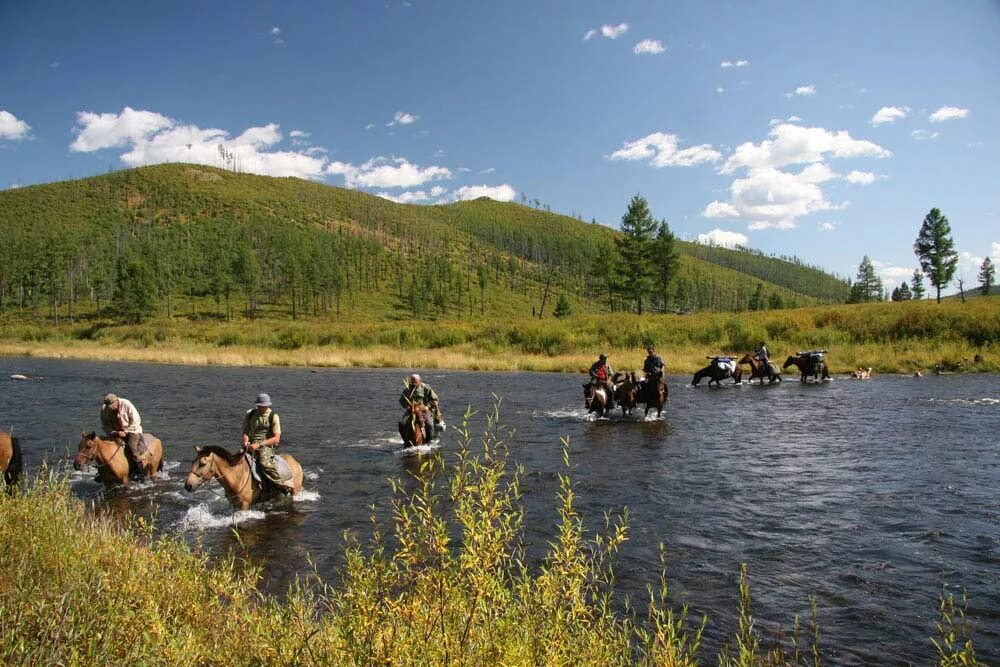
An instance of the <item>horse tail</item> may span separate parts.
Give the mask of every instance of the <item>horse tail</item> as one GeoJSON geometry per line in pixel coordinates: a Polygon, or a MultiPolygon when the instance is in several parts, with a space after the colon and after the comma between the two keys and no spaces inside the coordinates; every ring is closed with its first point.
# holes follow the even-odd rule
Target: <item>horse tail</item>
{"type": "Polygon", "coordinates": [[[12,456],[7,468],[3,474],[3,478],[6,485],[11,486],[15,485],[19,480],[23,473],[24,468],[22,452],[18,438],[11,436],[12,456]]]}

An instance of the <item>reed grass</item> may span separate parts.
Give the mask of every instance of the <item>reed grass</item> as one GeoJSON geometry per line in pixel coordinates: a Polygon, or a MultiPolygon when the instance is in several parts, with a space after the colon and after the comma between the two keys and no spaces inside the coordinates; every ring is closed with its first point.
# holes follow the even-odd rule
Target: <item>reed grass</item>
{"type": "MultiPolygon", "coordinates": [[[[575,505],[574,483],[567,471],[560,475],[556,523],[547,554],[538,566],[529,566],[524,552],[520,478],[523,471],[509,462],[498,409],[489,414],[481,445],[473,446],[469,413],[463,423],[456,463],[447,471],[440,458],[428,459],[414,480],[394,483],[393,517],[388,531],[374,515],[368,540],[346,535],[345,565],[337,583],[325,583],[314,573],[303,573],[281,599],[258,592],[260,568],[228,557],[213,561],[175,535],[157,536],[150,522],[116,520],[92,512],[71,494],[65,477],[43,468],[35,481],[0,499],[0,660],[3,665],[78,665],[111,664],[172,665],[627,665],[692,667],[703,663],[701,639],[708,618],[691,624],[686,607],[675,607],[669,600],[664,571],[640,613],[628,601],[623,610],[615,589],[615,559],[628,540],[627,512],[606,517],[604,530],[589,536],[575,505]]],[[[810,638],[801,637],[796,617],[786,643],[760,636],[752,606],[748,570],[744,564],[735,600],[740,627],[713,661],[722,666],[820,665],[819,625],[814,601],[810,638]]],[[[977,664],[963,609],[956,613],[952,598],[942,598],[939,640],[934,640],[940,665],[977,664]]],[[[564,461],[569,471],[568,442],[563,441],[564,461]]]]}

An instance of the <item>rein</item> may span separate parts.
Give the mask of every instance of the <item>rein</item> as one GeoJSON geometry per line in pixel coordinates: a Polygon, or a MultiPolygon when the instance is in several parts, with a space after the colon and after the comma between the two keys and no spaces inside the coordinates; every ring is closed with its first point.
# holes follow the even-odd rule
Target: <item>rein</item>
{"type": "Polygon", "coordinates": [[[97,458],[96,454],[100,452],[99,443],[104,442],[116,442],[117,446],[115,450],[104,462],[98,461],[98,467],[108,467],[110,460],[114,458],[119,451],[123,449],[125,445],[124,442],[118,443],[115,441],[106,441],[96,437],[94,441],[96,444],[90,449],[89,453],[81,452],[77,453],[84,455],[84,465],[89,465],[97,458]]]}

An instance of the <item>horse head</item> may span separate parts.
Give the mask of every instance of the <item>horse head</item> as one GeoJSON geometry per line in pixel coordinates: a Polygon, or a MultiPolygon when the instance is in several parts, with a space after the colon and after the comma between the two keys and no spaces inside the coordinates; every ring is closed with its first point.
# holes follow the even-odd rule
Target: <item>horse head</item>
{"type": "Polygon", "coordinates": [[[746,353],[736,362],[738,365],[749,364],[754,367],[756,361],[750,353],[746,353]]]}
{"type": "Polygon", "coordinates": [[[95,432],[87,433],[81,432],[81,440],[78,446],[78,452],[74,459],[74,470],[80,470],[91,462],[95,458],[98,441],[99,440],[95,432]]]}
{"type": "Polygon", "coordinates": [[[801,367],[800,365],[804,361],[799,357],[792,355],[787,358],[782,367],[783,369],[787,369],[793,365],[797,367],[801,367]]]}
{"type": "MultiPolygon", "coordinates": [[[[194,490],[204,482],[208,481],[218,476],[218,469],[216,459],[217,454],[218,456],[217,448],[209,446],[201,447],[195,447],[196,457],[192,463],[190,471],[185,481],[184,487],[186,491],[190,492],[194,490]]],[[[224,459],[229,460],[227,455],[224,459]]]]}

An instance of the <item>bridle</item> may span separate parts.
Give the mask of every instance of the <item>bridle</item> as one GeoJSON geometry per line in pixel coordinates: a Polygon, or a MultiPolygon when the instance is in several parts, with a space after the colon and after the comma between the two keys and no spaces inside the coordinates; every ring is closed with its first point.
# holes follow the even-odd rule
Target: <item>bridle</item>
{"type": "MultiPolygon", "coordinates": [[[[86,438],[82,439],[88,444],[87,450],[78,450],[77,457],[77,461],[81,466],[86,465],[90,465],[96,458],[99,451],[99,446],[102,439],[96,436],[93,438],[86,438]]],[[[106,466],[111,459],[124,447],[124,442],[119,442],[115,450],[105,462],[98,461],[98,466],[102,465],[106,466]]]]}
{"type": "MultiPolygon", "coordinates": [[[[204,468],[208,468],[208,474],[203,474],[192,469],[191,472],[202,482],[206,482],[212,479],[221,479],[222,475],[217,464],[217,455],[211,451],[206,454],[210,458],[210,462],[204,466],[199,466],[199,469],[204,468]]],[[[249,469],[243,484],[238,490],[231,493],[223,486],[224,494],[228,500],[240,495],[245,489],[247,485],[253,477],[252,473],[249,469]]]]}

